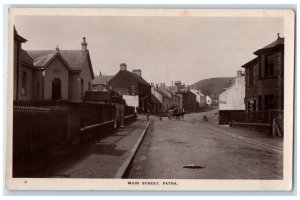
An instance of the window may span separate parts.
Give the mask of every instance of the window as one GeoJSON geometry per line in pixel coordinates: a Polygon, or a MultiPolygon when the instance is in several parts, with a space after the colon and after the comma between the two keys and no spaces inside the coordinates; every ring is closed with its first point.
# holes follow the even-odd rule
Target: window
{"type": "Polygon", "coordinates": [[[258,62],[258,78],[262,78],[262,57],[259,57],[260,62],[258,62]]]}
{"type": "Polygon", "coordinates": [[[84,81],[85,80],[81,79],[81,99],[83,99],[84,95],[84,87],[83,89],[84,85],[84,81]]]}
{"type": "Polygon", "coordinates": [[[131,85],[131,95],[135,95],[135,85],[131,85]]]}
{"type": "Polygon", "coordinates": [[[25,96],[26,96],[27,92],[27,72],[22,72],[21,82],[22,86],[21,89],[21,94],[25,96]]]}
{"type": "Polygon", "coordinates": [[[268,110],[276,108],[275,107],[275,100],[273,95],[266,95],[265,98],[265,110],[268,110]]]}
{"type": "Polygon", "coordinates": [[[274,74],[274,68],[273,70],[274,66],[274,56],[272,55],[268,55],[266,56],[265,65],[265,75],[266,77],[271,76],[275,75],[274,74]]]}
{"type": "Polygon", "coordinates": [[[61,98],[61,80],[58,78],[54,78],[52,81],[52,100],[60,100],[61,98]]]}
{"type": "Polygon", "coordinates": [[[252,67],[249,67],[249,77],[248,75],[249,81],[249,85],[253,85],[254,83],[254,66],[250,66],[252,67]]]}

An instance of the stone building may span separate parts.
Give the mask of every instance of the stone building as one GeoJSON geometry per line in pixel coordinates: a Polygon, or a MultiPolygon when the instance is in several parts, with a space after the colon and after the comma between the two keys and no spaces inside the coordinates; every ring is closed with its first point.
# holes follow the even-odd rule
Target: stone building
{"type": "Polygon", "coordinates": [[[278,38],[274,41],[268,45],[254,52],[257,57],[242,66],[245,70],[245,106],[246,112],[255,112],[273,110],[283,110],[284,106],[284,38],[281,38],[278,33],[278,38]]]}
{"type": "Polygon", "coordinates": [[[141,70],[133,70],[133,72],[128,71],[127,69],[127,65],[125,63],[121,63],[123,64],[120,64],[120,71],[115,75],[108,81],[108,85],[118,92],[123,95],[131,95],[133,96],[138,95],[139,101],[139,111],[145,113],[149,111],[149,108],[151,100],[151,88],[150,84],[143,79],[141,75],[141,70]]]}
{"type": "Polygon", "coordinates": [[[151,90],[152,95],[161,103],[161,112],[166,112],[170,109],[172,104],[172,100],[166,93],[161,91],[158,87],[159,86],[154,87],[154,85],[152,85],[151,90]]]}
{"type": "Polygon", "coordinates": [[[206,99],[204,94],[202,94],[200,90],[194,89],[190,89],[190,91],[196,95],[197,107],[204,107],[208,104],[206,104],[206,99]]]}
{"type": "Polygon", "coordinates": [[[25,50],[21,49],[21,43],[27,41],[19,35],[15,30],[14,32],[15,51],[14,54],[15,60],[14,67],[14,100],[60,100],[80,102],[83,101],[85,92],[91,90],[91,84],[94,77],[91,61],[85,38],[83,38],[82,46],[81,50],[60,50],[58,47],[54,50],[25,50]]]}
{"type": "Polygon", "coordinates": [[[187,86],[180,81],[175,81],[175,84],[169,87],[168,87],[170,91],[172,91],[175,95],[179,97],[178,108],[180,109],[184,109],[186,113],[187,112],[190,112],[195,111],[198,107],[199,104],[197,102],[196,94],[195,94],[190,90],[189,86],[187,86]]]}
{"type": "Polygon", "coordinates": [[[237,75],[233,81],[234,82],[219,95],[219,124],[230,124],[228,123],[232,120],[232,116],[236,113],[244,113],[245,109],[244,101],[245,95],[245,77],[241,70],[237,72],[237,75]]]}

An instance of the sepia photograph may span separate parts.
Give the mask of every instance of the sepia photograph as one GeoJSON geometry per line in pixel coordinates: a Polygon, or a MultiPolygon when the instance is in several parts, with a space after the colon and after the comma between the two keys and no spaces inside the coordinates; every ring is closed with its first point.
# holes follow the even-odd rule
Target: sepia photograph
{"type": "Polygon", "coordinates": [[[225,9],[109,9],[9,8],[9,60],[7,137],[6,182],[8,189],[79,190],[249,190],[287,191],[292,188],[293,165],[294,59],[294,11],[287,9],[237,9],[233,10],[225,9]]]}

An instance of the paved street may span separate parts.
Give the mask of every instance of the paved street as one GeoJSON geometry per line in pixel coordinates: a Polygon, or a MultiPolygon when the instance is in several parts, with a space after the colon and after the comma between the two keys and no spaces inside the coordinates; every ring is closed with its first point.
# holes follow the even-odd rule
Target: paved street
{"type": "MultiPolygon", "coordinates": [[[[127,178],[152,178],[201,179],[282,179],[283,175],[282,168],[283,170],[282,138],[271,138],[268,136],[264,136],[253,133],[250,138],[250,132],[244,131],[239,138],[235,129],[231,129],[233,134],[227,134],[230,128],[221,127],[210,121],[197,124],[191,122],[201,121],[203,113],[196,113],[185,115],[185,121],[171,121],[164,117],[161,122],[156,116],[151,116],[152,123],[145,138],[136,155],[127,178]],[[201,168],[184,168],[184,166],[190,164],[203,167],[201,168]]],[[[214,114],[213,112],[207,112],[210,120],[214,114]]]]}

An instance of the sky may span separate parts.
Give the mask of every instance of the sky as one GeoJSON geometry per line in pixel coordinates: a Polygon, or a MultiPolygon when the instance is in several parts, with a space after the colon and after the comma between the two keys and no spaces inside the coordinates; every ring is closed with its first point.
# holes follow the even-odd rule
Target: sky
{"type": "Polygon", "coordinates": [[[86,37],[93,67],[95,76],[101,71],[102,75],[115,75],[119,70],[119,64],[125,62],[127,66],[127,70],[142,69],[142,76],[147,82],[160,83],[165,82],[168,86],[173,81],[180,80],[188,86],[204,78],[223,77],[234,77],[237,71],[243,68],[239,67],[255,57],[253,52],[267,45],[277,39],[277,32],[283,38],[283,18],[261,17],[166,17],[146,17],[88,16],[84,17],[72,16],[16,16],[15,26],[19,34],[29,41],[21,45],[24,50],[53,50],[58,46],[61,50],[74,49],[81,49],[82,38],[86,37]]]}

